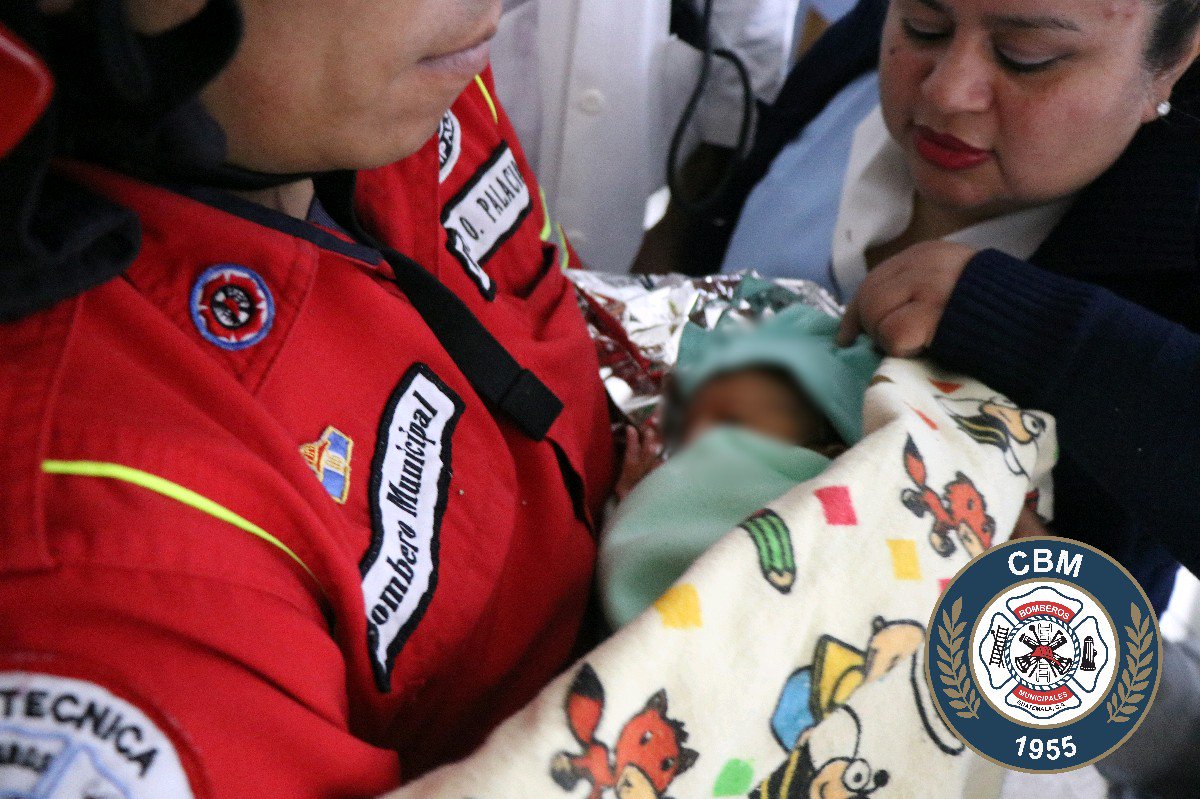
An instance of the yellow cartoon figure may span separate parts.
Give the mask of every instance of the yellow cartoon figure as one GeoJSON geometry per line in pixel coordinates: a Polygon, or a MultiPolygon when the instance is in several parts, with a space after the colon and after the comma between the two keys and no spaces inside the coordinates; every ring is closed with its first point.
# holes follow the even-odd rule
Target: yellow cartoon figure
{"type": "Polygon", "coordinates": [[[848,734],[833,748],[843,751],[815,758],[810,734],[813,727],[837,713],[840,720],[844,714],[857,727],[857,717],[844,704],[859,686],[879,679],[901,660],[908,658],[921,647],[925,639],[925,629],[920,623],[909,620],[888,621],[877,616],[871,624],[871,635],[864,648],[859,649],[830,635],[822,636],[816,644],[812,664],[795,671],[785,684],[771,722],[773,733],[780,744],[789,754],[789,758],[750,795],[758,799],[801,799],[808,796],[830,799],[865,797],[888,781],[887,771],[874,771],[857,756],[857,734],[848,734]]]}

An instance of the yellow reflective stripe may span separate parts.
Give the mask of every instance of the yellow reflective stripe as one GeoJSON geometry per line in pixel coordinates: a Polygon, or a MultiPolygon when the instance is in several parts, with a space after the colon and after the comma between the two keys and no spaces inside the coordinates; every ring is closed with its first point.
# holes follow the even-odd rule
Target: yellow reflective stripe
{"type": "Polygon", "coordinates": [[[548,243],[553,233],[553,226],[544,192],[539,186],[539,194],[543,208],[544,216],[544,220],[542,229],[540,234],[541,242],[548,243]]]}
{"type": "Polygon", "coordinates": [[[476,75],[475,81],[483,95],[491,111],[494,122],[498,123],[498,112],[497,107],[481,75],[476,75]]]}
{"type": "Polygon", "coordinates": [[[301,567],[324,593],[324,589],[310,568],[283,542],[258,526],[225,507],[185,487],[150,473],[115,463],[88,461],[70,461],[48,460],[42,463],[43,473],[111,479],[129,483],[159,494],[218,519],[259,538],[280,550],[301,567]]]}
{"type": "Polygon", "coordinates": [[[556,224],[558,240],[558,245],[560,253],[560,268],[564,270],[568,268],[570,261],[570,257],[569,248],[561,224],[556,224]]]}

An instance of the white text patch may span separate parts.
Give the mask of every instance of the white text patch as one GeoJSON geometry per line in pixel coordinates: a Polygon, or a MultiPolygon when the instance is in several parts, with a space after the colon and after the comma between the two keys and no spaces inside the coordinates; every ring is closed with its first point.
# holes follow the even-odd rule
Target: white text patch
{"type": "Polygon", "coordinates": [[[389,691],[392,666],[395,656],[422,617],[436,587],[438,562],[438,535],[445,506],[450,475],[452,434],[464,407],[459,399],[428,367],[418,363],[411,368],[392,395],[381,421],[372,468],[370,497],[373,529],[372,545],[360,564],[367,622],[369,652],[379,690],[389,691]]]}
{"type": "Polygon", "coordinates": [[[140,709],[95,683],[74,679],[31,672],[0,672],[0,796],[43,799],[191,799],[193,793],[179,757],[170,739],[140,709]]]}
{"type": "Polygon", "coordinates": [[[507,143],[502,143],[488,160],[448,204],[443,212],[442,222],[447,232],[447,246],[485,296],[491,300],[495,292],[493,283],[483,266],[494,253],[516,230],[532,208],[530,193],[514,154],[507,143]]]}
{"type": "Polygon", "coordinates": [[[439,126],[438,137],[439,167],[439,182],[444,182],[453,170],[461,154],[462,146],[462,140],[461,125],[453,112],[448,110],[445,114],[439,126]]]}

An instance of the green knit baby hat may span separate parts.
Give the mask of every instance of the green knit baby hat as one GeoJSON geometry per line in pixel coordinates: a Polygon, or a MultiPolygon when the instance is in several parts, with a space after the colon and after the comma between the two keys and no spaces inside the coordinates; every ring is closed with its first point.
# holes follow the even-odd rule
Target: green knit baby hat
{"type": "Polygon", "coordinates": [[[835,340],[839,324],[837,319],[809,306],[796,303],[757,323],[749,323],[726,314],[711,331],[688,322],[682,334],[676,372],[677,384],[683,397],[688,399],[702,384],[719,375],[752,367],[776,367],[788,374],[826,416],[845,443],[851,445],[861,440],[864,394],[881,359],[866,336],[860,336],[851,347],[839,347],[835,340]]]}

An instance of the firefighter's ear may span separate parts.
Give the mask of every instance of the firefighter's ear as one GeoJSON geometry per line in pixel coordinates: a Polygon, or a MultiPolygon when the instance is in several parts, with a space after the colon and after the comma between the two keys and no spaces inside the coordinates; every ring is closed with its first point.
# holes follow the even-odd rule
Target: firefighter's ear
{"type": "Polygon", "coordinates": [[[660,689],[647,701],[645,710],[653,710],[665,717],[668,710],[668,704],[667,695],[665,689],[660,689]]]}
{"type": "Polygon", "coordinates": [[[686,748],[681,748],[679,758],[679,766],[677,774],[680,774],[686,771],[694,765],[699,756],[697,751],[686,748]]]}

